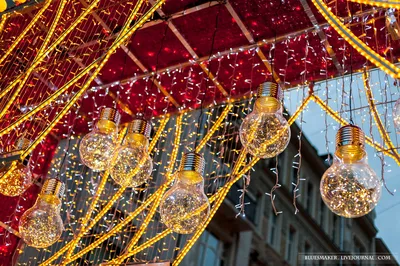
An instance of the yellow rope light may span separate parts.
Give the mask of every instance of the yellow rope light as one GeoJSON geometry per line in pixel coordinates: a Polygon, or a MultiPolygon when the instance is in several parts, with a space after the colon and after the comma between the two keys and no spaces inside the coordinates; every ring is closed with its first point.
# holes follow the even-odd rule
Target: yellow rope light
{"type": "MultiPolygon", "coordinates": [[[[107,182],[109,176],[109,172],[107,169],[103,174],[95,194],[87,211],[83,219],[82,220],[81,227],[78,234],[71,242],[71,248],[67,250],[66,259],[67,259],[71,256],[77,244],[87,230],[91,230],[85,225],[88,225],[92,215],[100,198],[101,194],[102,194],[107,182]]],[[[123,128],[119,134],[118,139],[118,143],[121,143],[125,135],[126,131],[126,127],[124,128],[123,128]]],[[[64,263],[60,265],[65,265],[64,263]]]]}
{"type": "MultiPolygon", "coordinates": [[[[118,265],[122,263],[126,258],[130,257],[130,253],[141,237],[145,232],[149,223],[150,223],[161,201],[162,197],[164,193],[168,186],[164,186],[163,191],[160,195],[156,200],[153,205],[142,224],[140,228],[135,234],[135,235],[132,239],[127,246],[125,253],[113,260],[107,264],[114,265],[118,265]]],[[[180,141],[182,117],[182,113],[178,118],[177,125],[176,124],[177,129],[174,142],[174,146],[171,157],[169,168],[167,174],[166,173],[168,183],[171,180],[177,155],[180,141]]],[[[207,134],[209,139],[213,134],[207,134]]],[[[217,128],[220,126],[215,124],[213,125],[217,128]]],[[[210,129],[209,133],[212,131],[210,129]]]]}
{"type": "Polygon", "coordinates": [[[400,78],[400,70],[398,67],[387,60],[371,49],[356,36],[332,13],[327,5],[321,0],[312,0],[315,6],[333,28],[337,31],[339,35],[343,38],[355,49],[363,56],[377,67],[386,73],[395,78],[400,78]]]}
{"type": "MultiPolygon", "coordinates": [[[[90,12],[97,6],[100,1],[101,0],[94,0],[74,22],[52,43],[51,46],[42,53],[40,55],[38,54],[32,64],[28,70],[31,69],[33,70],[46,56],[48,54],[52,51],[58,47],[58,46],[72,30],[74,30],[79,23],[83,21],[90,12]]],[[[15,79],[12,83],[8,85],[8,87],[1,92],[0,97],[1,98],[9,91],[21,80],[24,75],[24,73],[23,73],[15,79]]]]}
{"type": "Polygon", "coordinates": [[[52,1],[50,0],[46,0],[45,4],[43,6],[31,21],[28,25],[5,52],[1,58],[0,59],[0,64],[8,57],[19,43],[25,36],[29,31],[36,23],[40,18],[45,11],[47,10],[50,5],[52,1]]]}
{"type": "Polygon", "coordinates": [[[363,81],[365,89],[366,97],[368,101],[370,111],[371,111],[379,132],[382,138],[388,147],[391,151],[394,157],[396,157],[396,161],[398,162],[400,161],[400,157],[386,130],[379,115],[377,111],[372,92],[369,81],[369,75],[365,68],[363,74],[363,81]]]}
{"type": "MultiPolygon", "coordinates": [[[[73,261],[82,256],[93,249],[113,235],[117,233],[126,225],[130,222],[151,203],[156,200],[159,201],[161,198],[164,192],[168,187],[173,180],[169,178],[165,184],[164,184],[152,195],[134,212],[129,214],[127,218],[97,240],[70,258],[70,259],[65,262],[69,263],[73,261]]],[[[176,124],[177,130],[177,134],[181,135],[181,121],[183,114],[178,116],[176,124]]],[[[175,153],[173,152],[171,156],[171,163],[173,158],[175,158],[174,163],[177,155],[177,148],[175,153]]],[[[175,137],[175,141],[179,141],[177,146],[179,146],[180,137],[178,140],[175,137]]],[[[101,214],[104,216],[105,212],[101,214]]],[[[58,256],[62,254],[57,253],[58,256]]]]}
{"type": "Polygon", "coordinates": [[[226,117],[233,107],[233,104],[228,104],[224,109],[223,111],[217,120],[212,127],[207,133],[205,137],[204,137],[196,148],[195,152],[199,154],[201,150],[205,145],[208,141],[218,129],[226,117]]]}
{"type": "MultiPolygon", "coordinates": [[[[147,208],[147,206],[153,202],[156,199],[157,193],[155,193],[152,195],[133,212],[131,212],[125,220],[124,220],[94,242],[87,247],[77,253],[77,254],[73,255],[67,263],[68,263],[82,256],[93,249],[113,235],[119,232],[123,227],[129,223],[138,215],[147,208]]],[[[55,260],[64,253],[67,249],[72,247],[68,244],[58,251],[51,257],[42,263],[41,266],[48,265],[55,260]]]]}
{"type": "MultiPolygon", "coordinates": [[[[130,23],[139,11],[140,7],[144,2],[144,0],[139,0],[136,5],[126,22],[118,37],[111,46],[107,52],[102,59],[100,64],[88,79],[79,91],[73,96],[62,110],[50,124],[28,148],[23,154],[23,158],[30,154],[33,150],[50,132],[61,119],[69,110],[79,99],[80,97],[87,89],[107,62],[108,60],[118,47],[125,41],[140,27],[146,22],[155,11],[157,9],[158,9],[165,0],[160,0],[151,8],[130,28],[128,24],[130,23]]],[[[93,62],[92,65],[97,63],[93,62]]]]}
{"type": "MultiPolygon", "coordinates": [[[[44,52],[45,51],[48,44],[53,36],[53,34],[55,30],[58,25],[58,23],[67,2],[67,0],[61,0],[60,4],[57,10],[54,20],[53,20],[49,30],[38,52],[33,61],[36,61],[36,58],[40,57],[44,52]]],[[[12,105],[13,105],[19,93],[23,88],[26,82],[29,79],[31,72],[32,74],[33,68],[31,67],[26,71],[24,79],[20,82],[18,87],[13,93],[10,99],[7,99],[7,102],[0,112],[0,119],[3,117],[10,107],[12,105]]],[[[1,60],[0,63],[1,65],[1,60]]]]}
{"type": "MultiPolygon", "coordinates": [[[[17,128],[20,124],[29,119],[44,108],[49,104],[55,100],[62,94],[66,91],[77,81],[87,74],[93,68],[97,66],[97,61],[99,60],[96,60],[90,65],[80,73],[53,94],[50,96],[36,107],[22,116],[22,117],[9,126],[0,131],[0,137],[12,131],[13,129],[17,128]]],[[[84,93],[85,89],[81,88],[78,92],[80,95],[84,93]]]]}
{"type": "MultiPolygon", "coordinates": [[[[86,224],[91,223],[86,227],[82,228],[80,232],[75,239],[66,245],[71,245],[71,249],[68,250],[68,254],[66,256],[66,260],[71,256],[74,249],[76,245],[83,236],[89,230],[104,216],[117,200],[122,196],[126,189],[126,187],[121,187],[113,196],[97,215],[90,221],[91,215],[87,215],[82,223],[82,224],[86,224]]],[[[165,127],[169,120],[169,116],[167,116],[161,120],[159,127],[149,146],[149,152],[150,154],[158,141],[165,127]]],[[[125,129],[121,135],[121,137],[125,136],[126,131],[125,129]]],[[[97,201],[92,203],[93,206],[97,205],[97,201]]],[[[108,177],[108,172],[106,172],[106,176],[108,177]]],[[[137,166],[138,170],[141,168],[137,166]]],[[[122,141],[122,138],[121,139],[118,141],[122,141]]],[[[104,179],[107,180],[107,178],[104,179]]]]}
{"type": "Polygon", "coordinates": [[[0,34],[4,28],[5,25],[7,20],[9,17],[9,15],[5,14],[6,15],[2,15],[0,22],[0,34]]]}
{"type": "Polygon", "coordinates": [[[399,9],[400,7],[400,2],[391,0],[349,0],[352,2],[369,5],[381,7],[386,8],[392,8],[399,9]]]}
{"type": "MultiPolygon", "coordinates": [[[[349,123],[348,122],[341,118],[338,113],[333,110],[333,109],[326,105],[324,101],[323,101],[317,96],[316,95],[312,95],[312,100],[316,103],[328,114],[336,121],[342,125],[346,125],[349,123]]],[[[366,143],[375,149],[382,152],[389,157],[395,160],[398,165],[400,165],[400,161],[398,161],[396,157],[391,153],[383,148],[382,146],[375,142],[369,137],[365,135],[366,143]]]]}

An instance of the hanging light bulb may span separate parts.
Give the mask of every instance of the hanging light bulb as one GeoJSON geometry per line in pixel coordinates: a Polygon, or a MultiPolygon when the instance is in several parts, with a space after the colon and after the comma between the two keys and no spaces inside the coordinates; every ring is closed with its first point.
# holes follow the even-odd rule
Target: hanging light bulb
{"type": "Polygon", "coordinates": [[[208,218],[210,210],[210,207],[208,199],[204,192],[204,182],[203,175],[205,164],[204,158],[200,155],[196,153],[188,153],[183,156],[179,171],[174,174],[175,182],[171,189],[165,193],[161,201],[160,210],[161,219],[164,224],[173,231],[182,234],[190,234],[208,218]]]}
{"type": "MultiPolygon", "coordinates": [[[[10,167],[6,167],[0,170],[0,193],[6,196],[12,197],[19,196],[24,193],[27,188],[32,184],[32,174],[30,170],[29,163],[29,156],[23,160],[15,161],[10,167]],[[13,167],[12,171],[9,169],[13,167]],[[15,164],[15,167],[12,165],[15,164]]],[[[17,140],[15,146],[16,150],[24,150],[29,146],[30,142],[27,138],[21,138],[17,140]]]]}
{"type": "Polygon", "coordinates": [[[60,237],[64,229],[62,219],[60,215],[61,201],[65,188],[64,183],[57,179],[53,178],[46,180],[38,197],[34,206],[26,211],[21,217],[19,225],[19,232],[22,238],[27,245],[38,248],[45,248],[55,243],[60,237]]]}
{"type": "Polygon", "coordinates": [[[119,113],[115,110],[111,108],[104,108],[101,112],[99,121],[97,122],[94,130],[83,137],[80,143],[79,148],[79,152],[81,159],[84,164],[90,168],[95,171],[102,171],[106,169],[110,165],[110,161],[117,146],[117,132],[118,134],[117,126],[119,122],[120,118],[119,113]]]}
{"type": "Polygon", "coordinates": [[[258,158],[271,158],[276,156],[285,150],[290,140],[291,133],[288,123],[282,114],[282,107],[281,103],[282,93],[278,85],[273,82],[266,82],[261,84],[258,90],[258,98],[255,102],[254,111],[247,116],[243,121],[240,127],[239,132],[242,145],[246,148],[249,153],[258,158]]]}
{"type": "Polygon", "coordinates": [[[325,203],[335,214],[348,218],[353,218],[362,216],[368,214],[376,206],[381,194],[381,185],[380,181],[373,170],[367,165],[367,156],[365,150],[365,137],[363,132],[359,127],[352,125],[347,125],[339,129],[336,136],[336,149],[332,165],[326,171],[321,179],[320,190],[322,198],[325,203]]]}
{"type": "Polygon", "coordinates": [[[122,145],[115,151],[113,160],[111,160],[111,166],[109,169],[111,176],[115,182],[122,186],[129,187],[136,187],[141,185],[147,181],[150,177],[152,172],[153,166],[152,160],[148,152],[148,147],[149,143],[148,139],[150,136],[151,130],[151,126],[146,120],[135,119],[127,126],[127,134],[122,145]]]}
{"type": "Polygon", "coordinates": [[[400,134],[400,97],[396,102],[393,109],[393,115],[394,123],[396,130],[397,133],[400,134]]]}

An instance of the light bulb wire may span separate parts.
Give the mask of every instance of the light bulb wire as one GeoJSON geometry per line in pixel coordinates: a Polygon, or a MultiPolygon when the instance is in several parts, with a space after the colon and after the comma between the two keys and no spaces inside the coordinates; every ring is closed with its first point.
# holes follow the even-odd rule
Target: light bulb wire
{"type": "MultiPolygon", "coordinates": [[[[350,112],[349,116],[349,120],[351,125],[354,125],[353,116],[352,100],[353,86],[353,52],[354,48],[350,46],[350,79],[349,98],[349,112],[350,112]]],[[[350,3],[351,20],[349,24],[350,24],[350,28],[353,21],[353,3],[350,3]]]]}
{"type": "MultiPolygon", "coordinates": [[[[200,142],[200,129],[203,123],[204,117],[204,112],[203,112],[205,97],[206,96],[209,82],[209,76],[211,69],[211,68],[210,64],[207,68],[206,79],[206,85],[205,90],[202,96],[202,98],[200,104],[200,112],[197,121],[196,137],[194,150],[196,150],[200,142]]],[[[218,29],[219,19],[222,3],[218,4],[218,9],[215,20],[215,26],[211,41],[211,47],[209,55],[207,61],[209,64],[213,53],[215,42],[216,32],[217,34],[218,29]]],[[[200,92],[201,91],[201,87],[200,86],[199,91],[200,92]]],[[[211,6],[211,1],[210,4],[211,6]]]]}

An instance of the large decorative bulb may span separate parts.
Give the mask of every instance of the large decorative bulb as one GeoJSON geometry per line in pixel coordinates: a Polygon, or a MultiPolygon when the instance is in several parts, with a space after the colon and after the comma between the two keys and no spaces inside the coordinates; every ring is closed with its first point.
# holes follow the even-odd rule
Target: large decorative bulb
{"type": "MultiPolygon", "coordinates": [[[[30,170],[29,163],[29,156],[23,160],[15,161],[11,165],[0,170],[0,193],[6,196],[13,197],[22,195],[25,191],[32,183],[32,174],[30,170]]],[[[26,149],[29,145],[30,141],[24,138],[21,138],[17,140],[15,147],[17,151],[26,149]]]]}
{"type": "Polygon", "coordinates": [[[393,109],[393,118],[395,127],[398,134],[400,134],[400,97],[396,102],[393,109]]]}
{"type": "Polygon", "coordinates": [[[282,109],[281,100],[282,94],[278,84],[271,82],[266,82],[261,84],[258,90],[258,98],[255,103],[254,111],[245,118],[242,123],[239,130],[241,142],[248,152],[254,156],[260,158],[271,158],[276,156],[285,150],[290,140],[291,133],[288,123],[282,114],[282,109]]]}
{"type": "Polygon", "coordinates": [[[193,232],[202,224],[206,221],[209,215],[210,207],[208,199],[204,192],[204,181],[202,176],[204,171],[205,162],[201,155],[194,153],[187,153],[183,157],[179,171],[175,173],[175,180],[172,187],[162,198],[160,206],[160,213],[162,222],[174,232],[182,234],[189,234],[193,232]]]}
{"type": "Polygon", "coordinates": [[[61,199],[65,189],[64,183],[57,179],[51,178],[53,179],[47,179],[43,186],[38,198],[34,206],[26,211],[22,216],[19,223],[19,232],[22,238],[27,245],[38,248],[45,248],[55,243],[60,237],[64,229],[62,220],[60,215],[61,199]]]}
{"type": "Polygon", "coordinates": [[[109,169],[111,176],[115,182],[122,186],[129,187],[136,187],[141,185],[147,181],[150,177],[152,172],[153,166],[152,160],[148,152],[148,147],[149,143],[148,138],[150,137],[151,127],[147,121],[136,119],[128,125],[127,132],[123,144],[115,151],[113,160],[111,160],[111,166],[109,169]]]}
{"type": "Polygon", "coordinates": [[[79,152],[81,160],[84,164],[90,168],[95,171],[102,171],[108,168],[110,164],[110,160],[113,158],[113,154],[117,146],[117,132],[118,134],[117,126],[119,122],[120,118],[119,113],[115,110],[111,108],[104,108],[101,113],[100,119],[96,124],[95,129],[82,138],[79,148],[79,152]]]}
{"type": "Polygon", "coordinates": [[[348,218],[353,218],[365,215],[372,211],[377,204],[381,194],[381,183],[374,171],[367,165],[367,158],[364,145],[365,139],[364,133],[358,126],[348,125],[339,129],[336,138],[336,149],[332,166],[328,168],[321,179],[320,190],[322,198],[325,203],[335,214],[348,218]]]}

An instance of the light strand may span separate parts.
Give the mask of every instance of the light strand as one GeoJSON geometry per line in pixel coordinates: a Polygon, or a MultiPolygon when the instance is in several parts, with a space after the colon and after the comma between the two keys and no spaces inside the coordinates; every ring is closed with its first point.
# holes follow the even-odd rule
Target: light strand
{"type": "MultiPolygon", "coordinates": [[[[53,36],[53,34],[55,30],[58,25],[58,23],[67,2],[67,0],[61,0],[54,19],[46,36],[37,54],[33,60],[34,61],[43,54],[46,49],[47,46],[53,36]]],[[[24,78],[19,83],[18,88],[14,90],[13,94],[11,96],[7,101],[0,112],[0,119],[3,117],[10,107],[12,105],[13,105],[16,99],[20,92],[23,88],[33,70],[32,65],[26,72],[24,78]]],[[[51,3],[51,0],[47,2],[51,3]]],[[[1,63],[1,58],[0,60],[0,65],[1,63]]]]}

